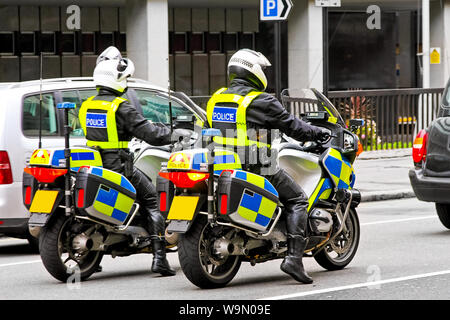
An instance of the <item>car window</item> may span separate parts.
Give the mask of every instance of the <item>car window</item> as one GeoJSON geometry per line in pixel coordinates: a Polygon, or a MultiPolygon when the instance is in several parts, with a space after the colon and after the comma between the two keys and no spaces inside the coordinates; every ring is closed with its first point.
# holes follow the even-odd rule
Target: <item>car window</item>
{"type": "MultiPolygon", "coordinates": [[[[170,124],[170,118],[169,103],[168,98],[157,93],[152,91],[146,90],[135,89],[136,94],[140,104],[142,106],[143,114],[146,119],[156,123],[170,124]]],[[[172,99],[172,114],[174,118],[180,115],[193,115],[193,113],[187,108],[176,101],[172,99]]]]}
{"type": "Polygon", "coordinates": [[[72,90],[68,91],[65,91],[61,92],[61,94],[63,102],[71,102],[76,104],[76,108],[74,109],[69,109],[69,120],[69,125],[70,125],[72,129],[71,136],[84,136],[84,134],[79,121],[78,118],[78,113],[81,106],[81,99],[79,94],[77,90],[72,90]]]}
{"type": "Polygon", "coordinates": [[[46,93],[42,95],[42,116],[39,115],[40,105],[40,94],[25,97],[23,102],[22,123],[22,127],[23,133],[27,136],[37,137],[39,134],[39,120],[41,119],[42,136],[58,136],[58,131],[55,101],[52,93],[46,93]]]}

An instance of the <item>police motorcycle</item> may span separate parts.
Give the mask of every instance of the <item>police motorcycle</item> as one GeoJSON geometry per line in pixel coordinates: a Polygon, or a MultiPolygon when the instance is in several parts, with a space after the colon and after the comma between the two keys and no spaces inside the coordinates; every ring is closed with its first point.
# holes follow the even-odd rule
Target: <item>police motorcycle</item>
{"type": "MultiPolygon", "coordinates": [[[[236,275],[242,262],[249,262],[252,266],[271,260],[284,258],[287,253],[287,237],[285,217],[276,189],[262,176],[242,170],[239,154],[216,146],[211,142],[214,136],[220,135],[220,130],[203,129],[204,148],[174,151],[159,174],[157,187],[160,211],[167,216],[168,232],[178,234],[178,254],[183,273],[195,285],[201,288],[216,288],[226,286],[236,275]]],[[[359,191],[354,188],[355,176],[352,164],[355,160],[358,149],[358,138],[354,132],[363,124],[362,120],[355,119],[350,121],[351,131],[347,129],[339,113],[326,97],[312,88],[317,104],[316,111],[304,113],[304,119],[330,132],[330,139],[324,143],[313,142],[301,143],[286,137],[277,145],[279,166],[287,171],[305,191],[309,197],[308,218],[308,234],[309,240],[305,256],[312,257],[326,270],[338,270],[347,266],[355,256],[359,243],[360,227],[356,209],[361,199],[359,191]]]]}
{"type": "MultiPolygon", "coordinates": [[[[42,262],[49,273],[58,280],[65,282],[74,276],[83,281],[99,270],[101,259],[106,254],[116,258],[141,253],[152,253],[148,231],[144,228],[146,219],[139,213],[139,204],[136,200],[136,190],[126,177],[116,172],[103,168],[100,152],[94,148],[70,146],[69,140],[70,128],[68,124],[68,110],[75,108],[75,104],[65,102],[56,106],[65,111],[65,148],[39,148],[34,151],[23,174],[23,203],[30,213],[29,226],[30,231],[35,237],[39,237],[39,249],[42,262]]],[[[149,147],[144,150],[136,151],[137,159],[153,163],[156,167],[158,161],[167,160],[170,150],[160,149],[161,153],[153,154],[154,160],[149,160],[149,147]]],[[[173,252],[176,244],[167,242],[167,252],[173,252]]],[[[146,166],[147,172],[153,168],[146,166]]]]}

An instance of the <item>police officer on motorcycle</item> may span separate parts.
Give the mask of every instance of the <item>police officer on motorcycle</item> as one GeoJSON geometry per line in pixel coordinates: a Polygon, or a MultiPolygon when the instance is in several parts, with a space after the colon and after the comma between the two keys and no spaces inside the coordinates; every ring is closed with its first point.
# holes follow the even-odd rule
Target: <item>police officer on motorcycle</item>
{"type": "Polygon", "coordinates": [[[165,221],[158,210],[156,190],[149,177],[133,165],[133,158],[128,148],[129,141],[134,137],[153,145],[165,145],[170,144],[171,134],[170,129],[163,125],[154,124],[145,119],[127,99],[121,96],[127,91],[127,78],[134,74],[134,65],[131,60],[123,58],[117,48],[109,47],[98,57],[96,66],[94,70],[93,77],[98,93],[84,102],[80,109],[79,118],[86,137],[88,146],[97,148],[101,153],[104,168],[112,170],[125,175],[137,190],[137,199],[141,206],[141,212],[145,212],[148,223],[147,228],[151,236],[151,241],[154,256],[151,271],[167,276],[175,275],[175,271],[171,268],[166,258],[165,241],[165,221]],[[106,121],[99,122],[94,119],[99,114],[106,114],[106,121]]]}
{"type": "Polygon", "coordinates": [[[207,115],[209,127],[219,129],[226,138],[218,137],[214,141],[226,147],[241,148],[246,149],[244,170],[253,171],[260,170],[261,174],[266,176],[276,189],[285,208],[288,246],[288,253],[281,265],[281,270],[290,275],[296,280],[303,283],[312,283],[313,279],[307,274],[302,263],[302,259],[308,240],[306,232],[307,228],[307,215],[308,199],[305,193],[286,171],[278,167],[274,161],[270,162],[272,171],[270,175],[262,173],[261,168],[267,165],[260,162],[262,153],[271,153],[270,143],[273,138],[271,133],[272,129],[278,129],[285,134],[299,141],[326,141],[330,136],[319,128],[305,122],[288,113],[275,97],[264,92],[267,86],[267,79],[264,72],[265,68],[272,65],[263,54],[247,49],[241,49],[231,57],[228,66],[229,87],[220,89],[212,96],[207,105],[207,115]],[[255,163],[250,159],[256,155],[259,160],[255,163]],[[229,131],[235,132],[230,136],[229,131]]]}

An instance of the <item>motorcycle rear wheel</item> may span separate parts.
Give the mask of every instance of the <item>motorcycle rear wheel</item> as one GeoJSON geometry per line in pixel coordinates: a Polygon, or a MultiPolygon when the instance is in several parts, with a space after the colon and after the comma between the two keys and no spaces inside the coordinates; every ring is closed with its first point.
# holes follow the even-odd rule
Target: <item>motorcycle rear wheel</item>
{"type": "Polygon", "coordinates": [[[52,219],[43,229],[39,239],[39,249],[41,258],[46,269],[54,278],[62,282],[76,281],[78,280],[82,281],[85,280],[98,270],[101,261],[103,257],[103,253],[98,251],[89,251],[83,255],[79,255],[72,252],[70,243],[71,237],[70,228],[73,221],[73,217],[67,217],[61,212],[56,212],[57,216],[52,219]]]}
{"type": "Polygon", "coordinates": [[[329,244],[314,256],[314,258],[318,264],[329,271],[340,270],[346,267],[352,260],[357,252],[360,236],[360,225],[356,210],[353,207],[350,211],[346,221],[347,232],[343,232],[334,239],[333,243],[329,244]]]}
{"type": "MultiPolygon", "coordinates": [[[[193,284],[202,289],[208,289],[224,287],[234,278],[240,267],[241,263],[241,257],[236,255],[231,257],[231,255],[224,259],[216,258],[213,252],[213,242],[211,236],[211,226],[207,223],[207,219],[203,216],[199,216],[194,223],[188,232],[180,237],[178,244],[178,251],[180,264],[184,274],[193,284]]],[[[217,238],[218,234],[213,236],[217,238]]]]}

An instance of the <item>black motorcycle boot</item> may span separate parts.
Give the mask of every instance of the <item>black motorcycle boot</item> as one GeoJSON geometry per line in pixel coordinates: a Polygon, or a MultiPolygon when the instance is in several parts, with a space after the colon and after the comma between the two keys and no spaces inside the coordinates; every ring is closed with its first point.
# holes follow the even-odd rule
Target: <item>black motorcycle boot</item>
{"type": "Polygon", "coordinates": [[[171,268],[168,261],[166,257],[165,244],[165,240],[160,238],[152,239],[152,245],[154,257],[153,258],[152,269],[151,267],[152,272],[159,273],[164,276],[174,276],[177,272],[171,268]]]}
{"type": "Polygon", "coordinates": [[[284,259],[280,267],[282,271],[288,274],[292,277],[297,281],[307,284],[312,284],[313,280],[306,272],[303,265],[302,260],[304,251],[307,245],[308,239],[301,236],[296,236],[294,237],[288,237],[288,255],[284,259]]]}

